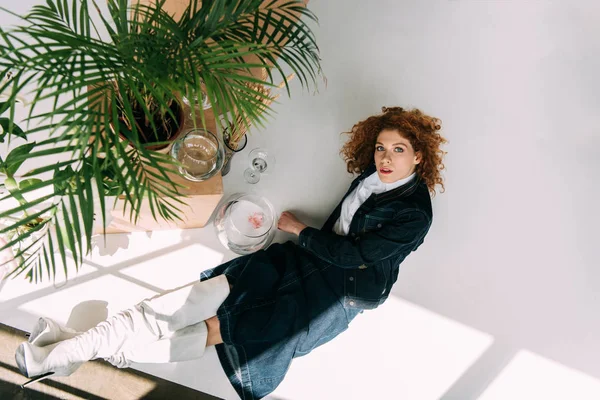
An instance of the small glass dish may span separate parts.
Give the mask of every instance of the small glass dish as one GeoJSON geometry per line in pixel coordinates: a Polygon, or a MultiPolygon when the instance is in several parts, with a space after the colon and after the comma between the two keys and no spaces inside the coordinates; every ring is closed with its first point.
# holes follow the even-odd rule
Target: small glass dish
{"type": "Polygon", "coordinates": [[[274,207],[267,199],[261,196],[241,193],[237,193],[229,197],[218,209],[215,217],[214,224],[219,239],[223,246],[240,255],[244,255],[253,253],[268,246],[273,239],[276,229],[276,215],[274,207]]]}
{"type": "Polygon", "coordinates": [[[224,159],[224,150],[223,146],[212,132],[199,128],[190,130],[179,139],[174,142],[170,152],[171,156],[180,163],[179,172],[185,178],[191,181],[204,181],[210,178],[219,172],[223,165],[224,159]]]}

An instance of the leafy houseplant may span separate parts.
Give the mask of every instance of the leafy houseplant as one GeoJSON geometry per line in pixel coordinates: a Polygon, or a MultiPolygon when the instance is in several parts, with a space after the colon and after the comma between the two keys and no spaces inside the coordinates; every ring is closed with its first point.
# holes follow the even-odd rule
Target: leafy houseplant
{"type": "MultiPolygon", "coordinates": [[[[159,0],[156,5],[128,7],[128,0],[107,0],[108,12],[102,12],[95,0],[47,0],[46,4],[34,6],[18,26],[0,29],[0,74],[14,73],[12,79],[0,85],[0,92],[9,92],[7,107],[13,109],[18,93],[27,93],[31,103],[22,137],[36,139],[28,144],[28,152],[14,155],[10,162],[21,163],[26,159],[36,163],[37,168],[27,172],[23,177],[38,179],[27,185],[14,187],[0,202],[27,194],[44,193],[33,200],[0,211],[0,218],[30,211],[51,200],[44,215],[50,215],[53,228],[46,236],[40,251],[21,260],[12,275],[24,274],[31,280],[39,280],[44,275],[54,279],[57,264],[70,256],[78,267],[91,249],[94,214],[105,216],[106,195],[121,195],[131,222],[137,222],[143,200],[147,200],[154,218],[181,219],[180,185],[172,182],[166,172],[178,163],[155,149],[175,138],[181,125],[179,100],[183,95],[195,105],[206,94],[216,115],[231,115],[229,119],[216,118],[221,127],[255,124],[263,125],[270,112],[264,93],[256,87],[274,87],[274,75],[285,77],[283,68],[286,64],[298,78],[303,87],[315,84],[320,71],[318,48],[306,19],[317,20],[301,1],[217,0],[193,1],[177,19],[162,9],[165,0],[159,0]],[[269,71],[265,79],[254,77],[253,68],[269,71]],[[48,160],[47,156],[60,157],[60,161],[48,160]]],[[[22,241],[26,234],[17,234],[0,251],[22,241]]],[[[205,117],[201,108],[192,107],[204,125],[205,117]]],[[[15,230],[26,223],[21,219],[7,229],[15,230]]],[[[18,134],[13,128],[9,136],[18,134]]]]}

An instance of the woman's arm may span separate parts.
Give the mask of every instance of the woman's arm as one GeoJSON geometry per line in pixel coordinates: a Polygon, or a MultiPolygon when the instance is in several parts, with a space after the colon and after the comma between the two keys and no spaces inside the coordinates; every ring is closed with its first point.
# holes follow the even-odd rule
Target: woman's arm
{"type": "Polygon", "coordinates": [[[309,227],[302,229],[299,234],[299,244],[310,252],[324,261],[343,268],[357,268],[364,264],[372,264],[385,259],[396,256],[401,253],[407,254],[414,250],[417,245],[427,232],[431,223],[426,214],[419,210],[406,210],[397,216],[389,223],[384,225],[380,230],[367,233],[355,238],[338,235],[332,232],[325,232],[309,227]]]}

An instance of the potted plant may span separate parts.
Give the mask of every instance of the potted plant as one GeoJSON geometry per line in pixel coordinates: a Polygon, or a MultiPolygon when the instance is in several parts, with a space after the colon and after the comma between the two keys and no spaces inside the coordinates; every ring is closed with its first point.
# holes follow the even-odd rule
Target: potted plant
{"type": "MultiPolygon", "coordinates": [[[[0,29],[0,75],[13,71],[13,79],[0,85],[0,92],[8,92],[7,107],[14,107],[18,93],[26,93],[32,100],[22,137],[32,139],[28,153],[14,155],[12,162],[33,162],[37,166],[24,177],[39,179],[29,186],[13,188],[0,202],[35,192],[45,194],[24,204],[0,211],[0,218],[37,207],[45,197],[52,199],[50,214],[54,233],[46,235],[40,251],[19,263],[14,275],[23,274],[36,281],[43,266],[49,277],[54,278],[57,262],[65,263],[69,253],[77,268],[91,248],[94,214],[105,216],[105,198],[108,192],[122,196],[130,221],[137,221],[143,200],[148,199],[154,218],[180,219],[180,186],[170,180],[166,171],[178,163],[156,149],[175,139],[180,125],[180,98],[184,96],[195,106],[206,94],[216,115],[236,116],[219,124],[262,123],[269,110],[264,101],[264,94],[255,86],[274,87],[275,75],[285,78],[283,68],[287,65],[298,78],[303,87],[315,84],[320,71],[320,62],[314,36],[306,20],[315,18],[302,1],[224,0],[192,2],[177,19],[162,9],[165,0],[159,0],[155,5],[130,7],[127,0],[107,0],[108,12],[103,12],[95,0],[47,0],[46,4],[34,6],[18,26],[0,29]],[[266,79],[255,78],[251,72],[256,67],[269,71],[266,79]]],[[[192,107],[204,124],[203,107],[192,107]]],[[[21,219],[10,228],[16,229],[24,224],[21,219]]],[[[22,240],[24,235],[17,235],[11,242],[22,240]]],[[[7,243],[0,250],[15,244],[7,243]]]]}

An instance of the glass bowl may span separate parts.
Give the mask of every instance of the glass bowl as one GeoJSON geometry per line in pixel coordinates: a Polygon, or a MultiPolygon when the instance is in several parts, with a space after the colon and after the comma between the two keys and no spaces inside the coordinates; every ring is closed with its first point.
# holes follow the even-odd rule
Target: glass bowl
{"type": "Polygon", "coordinates": [[[223,246],[240,255],[250,254],[268,246],[273,239],[276,229],[276,213],[274,208],[268,200],[261,196],[250,194],[239,193],[231,196],[218,208],[214,223],[218,238],[223,246]]]}

